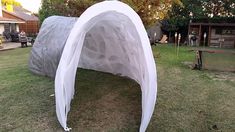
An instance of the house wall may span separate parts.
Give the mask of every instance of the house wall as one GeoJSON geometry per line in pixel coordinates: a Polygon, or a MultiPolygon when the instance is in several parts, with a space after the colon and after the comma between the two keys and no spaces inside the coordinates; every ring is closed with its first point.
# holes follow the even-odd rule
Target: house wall
{"type": "Polygon", "coordinates": [[[0,34],[3,34],[4,30],[4,24],[0,24],[0,34]]]}
{"type": "Polygon", "coordinates": [[[19,24],[16,24],[16,31],[19,32],[20,32],[19,28],[19,24]]]}
{"type": "MultiPolygon", "coordinates": [[[[210,43],[213,47],[214,44],[214,46],[216,45],[220,47],[227,48],[235,48],[235,28],[233,29],[232,29],[234,33],[230,34],[220,34],[216,33],[216,30],[218,30],[218,28],[212,28],[211,31],[211,36],[210,43]]],[[[221,30],[223,30],[222,28],[221,30]]]]}
{"type": "Polygon", "coordinates": [[[6,12],[3,11],[3,17],[9,18],[11,19],[15,19],[20,21],[24,21],[26,23],[20,23],[19,26],[19,31],[23,31],[22,30],[28,34],[28,35],[35,34],[39,32],[39,21],[26,21],[10,14],[6,12]]]}

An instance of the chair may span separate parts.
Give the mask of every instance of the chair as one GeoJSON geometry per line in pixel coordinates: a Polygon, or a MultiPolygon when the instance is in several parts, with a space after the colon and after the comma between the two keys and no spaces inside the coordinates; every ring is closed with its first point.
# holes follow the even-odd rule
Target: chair
{"type": "Polygon", "coordinates": [[[167,43],[166,39],[167,40],[168,39],[167,35],[163,35],[162,39],[158,42],[161,43],[167,43]]]}

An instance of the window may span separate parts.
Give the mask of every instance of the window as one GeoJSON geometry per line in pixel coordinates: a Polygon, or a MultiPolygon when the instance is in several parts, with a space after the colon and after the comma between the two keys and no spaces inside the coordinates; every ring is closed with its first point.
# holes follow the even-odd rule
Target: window
{"type": "Polygon", "coordinates": [[[235,29],[227,28],[216,28],[216,32],[214,33],[221,35],[235,35],[235,29]]]}
{"type": "Polygon", "coordinates": [[[4,31],[6,32],[10,32],[10,24],[4,24],[4,31]]]}
{"type": "Polygon", "coordinates": [[[215,33],[216,34],[222,34],[222,28],[216,28],[215,33]]]}
{"type": "Polygon", "coordinates": [[[16,31],[16,24],[10,24],[11,32],[14,31],[16,31]]]}

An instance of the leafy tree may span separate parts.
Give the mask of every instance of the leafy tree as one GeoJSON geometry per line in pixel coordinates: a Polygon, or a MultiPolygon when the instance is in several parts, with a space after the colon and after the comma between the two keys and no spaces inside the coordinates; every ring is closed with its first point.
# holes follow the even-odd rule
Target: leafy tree
{"type": "Polygon", "coordinates": [[[145,26],[150,26],[156,23],[156,21],[162,20],[163,19],[167,16],[169,10],[171,9],[173,3],[180,6],[181,4],[180,0],[121,0],[125,3],[126,3],[132,7],[138,14],[141,18],[145,26]]]}
{"type": "MultiPolygon", "coordinates": [[[[177,4],[181,4],[180,0],[120,0],[123,2],[131,6],[139,15],[142,19],[142,20],[145,25],[146,26],[150,26],[155,23],[159,20],[163,19],[165,17],[172,6],[173,3],[177,4]]],[[[74,16],[76,17],[81,15],[88,7],[98,2],[102,1],[104,0],[42,0],[42,6],[40,11],[39,12],[40,19],[41,23],[46,17],[53,15],[74,16]]]]}
{"type": "Polygon", "coordinates": [[[99,0],[42,0],[42,5],[39,11],[39,16],[41,24],[42,23],[44,19],[48,17],[53,15],[70,16],[77,17],[81,15],[88,7],[95,3],[101,1],[99,0]]]}
{"type": "MultiPolygon", "coordinates": [[[[47,0],[42,0],[42,5],[39,11],[39,17],[41,24],[44,20],[44,19],[50,16],[55,15],[62,15],[59,11],[54,5],[56,5],[60,2],[59,1],[47,0]]],[[[61,4],[63,4],[62,1],[61,4]]]]}
{"type": "Polygon", "coordinates": [[[190,20],[194,22],[235,22],[235,5],[234,0],[183,0],[181,1],[183,5],[184,6],[180,6],[176,4],[173,4],[172,9],[168,11],[169,15],[162,23],[163,27],[162,27],[164,31],[168,33],[173,32],[179,32],[183,33],[183,36],[187,36],[187,28],[190,21],[190,20]],[[191,12],[192,16],[189,16],[191,12]]]}
{"type": "Polygon", "coordinates": [[[235,1],[233,0],[203,0],[202,2],[202,6],[204,9],[205,13],[211,17],[231,17],[235,15],[235,1]]]}
{"type": "Polygon", "coordinates": [[[14,0],[2,0],[2,5],[6,6],[7,5],[21,6],[22,5],[18,2],[14,0]]]}
{"type": "MultiPolygon", "coordinates": [[[[195,21],[200,20],[198,21],[204,22],[202,21],[212,22],[217,19],[221,20],[226,19],[234,18],[235,16],[235,5],[234,0],[182,0],[183,6],[181,7],[177,5],[174,4],[172,8],[173,9],[169,11],[169,19],[177,19],[177,21],[189,21],[187,20],[192,19],[195,21]],[[193,16],[190,17],[190,11],[193,15],[193,16]]],[[[189,23],[187,22],[183,22],[184,24],[189,23]]]]}

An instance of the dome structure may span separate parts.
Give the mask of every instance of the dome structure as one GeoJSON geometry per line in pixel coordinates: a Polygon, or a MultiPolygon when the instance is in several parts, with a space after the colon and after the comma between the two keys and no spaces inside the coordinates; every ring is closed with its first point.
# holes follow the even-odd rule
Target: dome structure
{"type": "MultiPolygon", "coordinates": [[[[57,27],[53,28],[48,31],[41,34],[46,25],[44,23],[33,48],[30,63],[31,69],[38,69],[42,68],[49,62],[52,68],[47,73],[42,72],[40,75],[55,76],[55,87],[56,109],[57,116],[60,123],[64,130],[68,131],[70,130],[67,125],[67,118],[70,107],[71,100],[73,99],[76,72],[78,67],[81,68],[88,69],[110,73],[131,78],[141,85],[142,97],[142,117],[139,131],[144,132],[149,124],[155,106],[157,91],[157,80],[156,67],[147,33],[140,18],[136,12],[126,4],[118,1],[105,1],[96,4],[88,8],[79,18],[75,19],[68,18],[66,23],[70,23],[69,28],[65,30],[55,28],[66,28],[64,27],[57,27]],[[33,52],[42,39],[42,35],[47,38],[48,42],[54,43],[54,48],[52,45],[48,48],[42,47],[39,53],[33,52]],[[43,52],[50,52],[45,56],[37,58],[35,54],[43,54],[43,52]],[[36,68],[32,63],[38,63],[37,61],[41,62],[41,65],[36,68]],[[56,43],[61,43],[58,49],[56,43]],[[57,34],[55,33],[60,30],[57,34]]],[[[44,41],[44,45],[51,45],[44,41]]]]}

